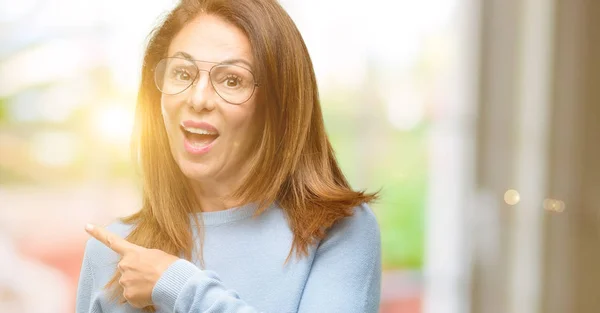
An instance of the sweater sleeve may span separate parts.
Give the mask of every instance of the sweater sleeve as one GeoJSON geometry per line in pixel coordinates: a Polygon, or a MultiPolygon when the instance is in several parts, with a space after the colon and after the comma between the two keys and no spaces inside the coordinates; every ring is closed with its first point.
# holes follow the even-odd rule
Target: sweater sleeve
{"type": "MultiPolygon", "coordinates": [[[[307,279],[298,308],[298,313],[330,312],[359,313],[377,313],[379,305],[381,272],[380,243],[379,227],[374,215],[365,204],[356,209],[353,216],[343,219],[330,229],[327,236],[317,248],[312,267],[307,279]]],[[[172,264],[163,274],[154,287],[152,294],[153,303],[165,312],[184,313],[255,313],[261,312],[240,298],[236,292],[225,287],[215,272],[197,268],[192,262],[181,259],[172,264]]]]}
{"type": "Polygon", "coordinates": [[[381,273],[381,247],[379,227],[373,211],[364,203],[356,209],[354,215],[342,220],[329,230],[327,237],[321,242],[316,252],[311,271],[307,280],[297,313],[322,312],[371,313],[378,313],[380,297],[381,273]]]}
{"type": "Polygon", "coordinates": [[[153,303],[161,309],[167,312],[182,313],[258,313],[259,311],[250,305],[241,300],[235,291],[226,289],[215,272],[197,268],[193,263],[183,259],[179,259],[171,265],[163,274],[154,287],[152,293],[152,297],[153,303]]]}
{"type": "Polygon", "coordinates": [[[86,244],[84,255],[79,278],[76,299],[76,313],[102,313],[101,308],[97,301],[97,293],[94,289],[94,278],[93,265],[91,259],[91,247],[92,240],[88,240],[86,244]]]}

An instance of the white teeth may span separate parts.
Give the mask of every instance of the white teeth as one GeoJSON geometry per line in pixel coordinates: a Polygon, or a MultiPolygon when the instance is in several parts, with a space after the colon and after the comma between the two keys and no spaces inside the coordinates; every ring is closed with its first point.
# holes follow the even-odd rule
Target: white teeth
{"type": "Polygon", "coordinates": [[[210,132],[206,130],[197,128],[189,127],[184,127],[185,130],[191,133],[205,135],[217,135],[217,133],[210,132]]]}
{"type": "Polygon", "coordinates": [[[192,142],[191,145],[196,148],[202,148],[206,146],[207,144],[195,142],[192,142]]]}

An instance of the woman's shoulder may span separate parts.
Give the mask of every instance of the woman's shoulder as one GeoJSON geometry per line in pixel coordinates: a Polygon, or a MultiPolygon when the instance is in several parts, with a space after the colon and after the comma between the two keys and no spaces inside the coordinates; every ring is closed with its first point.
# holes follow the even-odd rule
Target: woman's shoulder
{"type": "MultiPolygon", "coordinates": [[[[89,260],[87,261],[96,266],[103,266],[111,264],[116,264],[119,260],[119,255],[106,246],[101,242],[91,236],[87,241],[85,247],[84,258],[89,260]]],[[[115,220],[104,228],[122,238],[127,237],[132,230],[134,225],[132,224],[126,224],[119,220],[115,220]]]]}
{"type": "Polygon", "coordinates": [[[367,203],[363,203],[353,208],[353,214],[350,216],[341,219],[332,227],[331,231],[342,232],[352,231],[355,232],[364,233],[379,232],[379,225],[375,214],[371,208],[367,203]]]}
{"type": "Polygon", "coordinates": [[[349,248],[354,247],[369,247],[379,249],[380,243],[380,231],[378,222],[375,214],[368,204],[364,203],[353,208],[353,215],[341,219],[334,224],[328,231],[326,236],[320,244],[320,249],[324,246],[345,246],[349,248]]]}

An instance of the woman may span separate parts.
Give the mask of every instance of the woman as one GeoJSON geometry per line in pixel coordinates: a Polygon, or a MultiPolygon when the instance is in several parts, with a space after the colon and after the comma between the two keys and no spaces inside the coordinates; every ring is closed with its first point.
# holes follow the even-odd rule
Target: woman
{"type": "Polygon", "coordinates": [[[136,155],[141,167],[143,186],[143,205],[140,211],[106,228],[87,225],[86,229],[93,237],[86,246],[77,296],[77,312],[193,312],[378,312],[381,270],[379,229],[373,214],[367,205],[376,195],[352,191],[340,170],[325,132],[313,68],[305,45],[293,22],[275,0],[183,0],[152,34],[145,54],[137,108],[136,155]]]}

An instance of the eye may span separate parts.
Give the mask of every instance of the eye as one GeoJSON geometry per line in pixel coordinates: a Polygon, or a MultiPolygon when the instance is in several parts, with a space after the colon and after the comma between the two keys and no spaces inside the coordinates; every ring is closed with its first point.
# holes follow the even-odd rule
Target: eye
{"type": "Polygon", "coordinates": [[[172,78],[182,81],[189,81],[191,78],[192,80],[192,75],[185,69],[181,68],[177,68],[173,70],[172,74],[172,78]]]}
{"type": "Polygon", "coordinates": [[[241,80],[238,76],[230,74],[231,75],[227,75],[224,81],[226,86],[226,87],[233,88],[239,87],[241,84],[241,80]]]}

